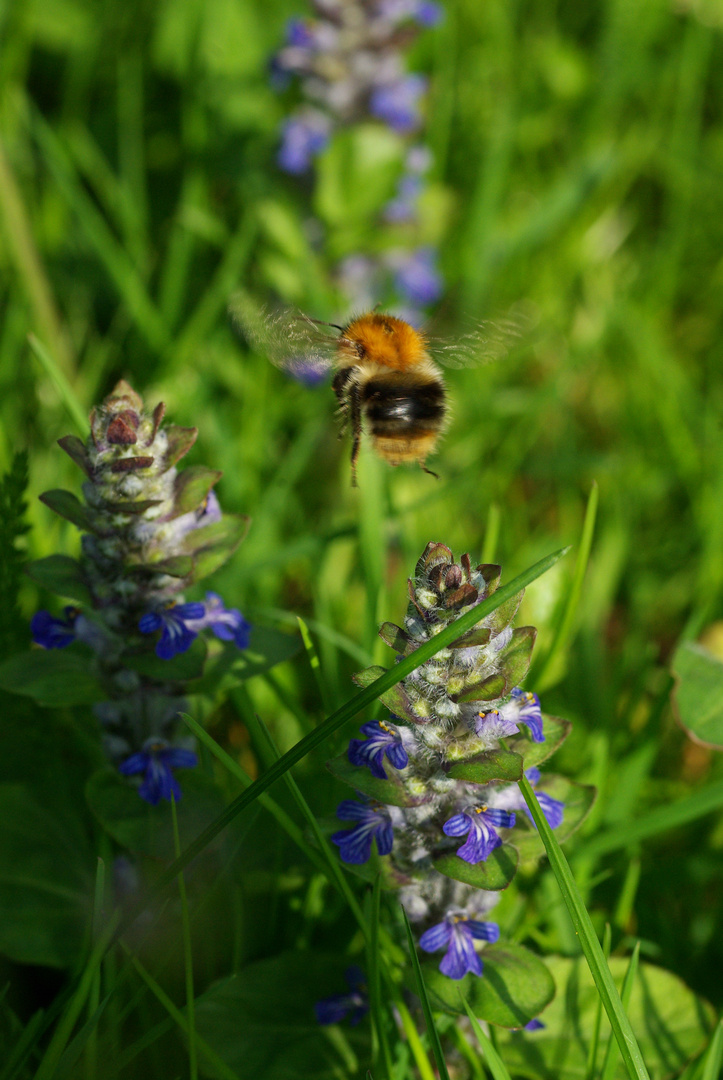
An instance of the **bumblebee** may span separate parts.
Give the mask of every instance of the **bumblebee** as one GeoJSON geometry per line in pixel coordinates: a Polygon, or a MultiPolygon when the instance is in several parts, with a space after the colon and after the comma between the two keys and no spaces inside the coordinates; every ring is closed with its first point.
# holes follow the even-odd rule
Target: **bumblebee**
{"type": "Polygon", "coordinates": [[[396,316],[374,312],[359,315],[343,326],[318,322],[301,313],[285,310],[278,313],[257,312],[240,300],[233,310],[249,340],[275,364],[307,382],[310,375],[333,370],[332,388],[339,404],[342,421],[340,436],[350,428],[352,441],[351,454],[352,486],[357,486],[356,468],[363,430],[367,432],[376,453],[391,466],[416,463],[426,472],[437,477],[426,465],[448,423],[447,393],[441,370],[435,360],[448,366],[463,366],[496,358],[507,349],[508,338],[520,335],[521,321],[520,315],[495,324],[484,324],[454,343],[436,345],[433,360],[427,335],[396,316]],[[339,332],[335,337],[319,329],[326,326],[339,332]]]}

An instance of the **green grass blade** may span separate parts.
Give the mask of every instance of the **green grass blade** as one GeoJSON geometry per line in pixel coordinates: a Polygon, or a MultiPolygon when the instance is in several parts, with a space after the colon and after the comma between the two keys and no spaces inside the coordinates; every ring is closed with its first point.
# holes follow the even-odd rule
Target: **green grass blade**
{"type": "MultiPolygon", "coordinates": [[[[585,1075],[590,1080],[594,1077],[598,1051],[602,1014],[602,998],[598,997],[596,1012],[588,1055],[585,1075]]],[[[605,924],[602,949],[606,961],[610,958],[611,942],[612,935],[610,923],[605,924]]]]}
{"type": "Polygon", "coordinates": [[[85,437],[89,430],[88,411],[84,410],[71,385],[53,356],[49,353],[34,334],[30,333],[27,338],[31,348],[46,374],[51,381],[77,430],[85,437]]]}
{"type": "Polygon", "coordinates": [[[481,558],[482,563],[493,563],[499,540],[501,525],[501,514],[499,505],[496,503],[491,503],[488,510],[487,520],[485,530],[483,548],[481,558]]]}
{"type": "MultiPolygon", "coordinates": [[[[92,940],[95,941],[101,929],[101,923],[105,897],[105,864],[102,858],[98,858],[97,863],[92,920],[92,940]]],[[[85,1069],[88,1080],[94,1080],[97,1072],[97,1031],[95,1025],[88,1038],[86,1053],[85,1069]]],[[[101,968],[99,965],[94,975],[89,996],[87,1009],[89,1018],[94,1015],[99,1006],[101,989],[101,968]]]]}
{"type": "Polygon", "coordinates": [[[631,844],[668,831],[720,809],[723,805],[723,780],[719,780],[688,797],[670,805],[663,806],[635,820],[619,824],[580,844],[575,853],[575,858],[586,859],[594,859],[606,853],[624,848],[631,844]]]}
{"type": "Polygon", "coordinates": [[[371,896],[369,927],[367,938],[367,963],[370,1009],[373,1025],[382,1059],[386,1077],[391,1080],[393,1076],[393,1067],[381,995],[379,940],[379,928],[381,889],[381,874],[377,874],[371,896]]]}
{"type": "Polygon", "coordinates": [[[309,663],[319,694],[319,699],[322,703],[324,710],[329,711],[329,705],[327,689],[326,685],[322,677],[320,659],[317,651],[309,632],[308,624],[299,616],[297,616],[297,622],[309,663]]]}
{"type": "Polygon", "coordinates": [[[510,1075],[504,1063],[500,1057],[495,1047],[480,1025],[479,1020],[474,1015],[467,1001],[462,998],[463,1005],[479,1043],[494,1080],[510,1080],[510,1075]]]}
{"type": "MultiPolygon", "coordinates": [[[[621,1001],[627,1015],[633,987],[639,964],[640,943],[637,941],[625,975],[621,992],[621,1001]]],[[[614,1040],[610,1039],[607,1046],[601,1073],[601,1080],[612,1080],[617,1066],[618,1056],[615,1050],[614,1040]]]]}
{"type": "Polygon", "coordinates": [[[428,1036],[430,1041],[439,1074],[440,1080],[450,1080],[438,1032],[435,1025],[431,1006],[424,982],[415,942],[410,924],[404,906],[400,905],[403,913],[409,947],[412,966],[417,987],[417,991],[420,997],[425,1018],[428,1036]]]}
{"type": "Polygon", "coordinates": [[[401,997],[396,1000],[395,1004],[400,1016],[405,1035],[421,1080],[437,1080],[435,1073],[425,1051],[411,1016],[404,1002],[401,997]]]}
{"type": "Polygon", "coordinates": [[[650,1080],[649,1076],[633,1031],[624,1009],[590,919],[565,857],[541,809],[529,781],[524,777],[518,784],[545,846],[549,861],[579,938],[581,946],[610,1022],[629,1076],[633,1080],[650,1080]]]}
{"type": "Polygon", "coordinates": [[[575,619],[582,594],[584,579],[590,556],[599,499],[599,491],[597,483],[593,482],[587,504],[583,525],[579,549],[576,558],[571,586],[568,592],[565,606],[548,654],[539,673],[531,676],[530,685],[534,685],[540,693],[563,678],[565,666],[565,653],[572,639],[575,619]]]}
{"type": "Polygon", "coordinates": [[[705,1062],[702,1074],[700,1080],[716,1080],[721,1076],[723,1069],[723,1018],[718,1024],[713,1035],[705,1056],[705,1062]]]}
{"type": "MultiPolygon", "coordinates": [[[[195,1002],[192,945],[189,910],[184,875],[182,870],[178,876],[181,913],[183,949],[184,955],[184,969],[186,996],[187,1028],[189,1059],[189,1070],[190,1080],[197,1080],[198,1074],[197,1049],[195,1023],[195,1002]]],[[[171,810],[173,827],[174,847],[176,858],[180,855],[180,841],[175,797],[171,791],[171,810]]]]}
{"type": "MultiPolygon", "coordinates": [[[[136,957],[132,956],[129,949],[123,944],[125,950],[138,974],[149,989],[169,1015],[179,1029],[183,1031],[188,1037],[189,1028],[186,1018],[136,957]]],[[[200,1035],[196,1034],[195,1038],[198,1051],[206,1060],[220,1080],[239,1080],[237,1073],[228,1066],[212,1049],[200,1035]]]]}

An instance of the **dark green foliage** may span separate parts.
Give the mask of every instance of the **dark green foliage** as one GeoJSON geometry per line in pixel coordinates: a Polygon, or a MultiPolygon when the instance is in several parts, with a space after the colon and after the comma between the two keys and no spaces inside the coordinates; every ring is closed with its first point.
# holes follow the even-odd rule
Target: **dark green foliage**
{"type": "Polygon", "coordinates": [[[0,480],[0,658],[27,641],[27,636],[22,620],[18,599],[22,579],[21,575],[24,556],[18,544],[30,529],[25,518],[27,508],[26,493],[28,482],[28,455],[26,451],[15,453],[10,469],[0,480]]]}

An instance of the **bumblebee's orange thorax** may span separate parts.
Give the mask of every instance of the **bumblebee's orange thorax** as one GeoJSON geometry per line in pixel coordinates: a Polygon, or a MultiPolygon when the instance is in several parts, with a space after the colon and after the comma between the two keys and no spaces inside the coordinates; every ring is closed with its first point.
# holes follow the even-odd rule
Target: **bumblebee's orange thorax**
{"type": "Polygon", "coordinates": [[[355,319],[346,326],[340,340],[340,353],[352,363],[372,362],[395,370],[404,370],[413,367],[426,357],[426,342],[424,336],[405,321],[389,315],[370,313],[355,319]]]}

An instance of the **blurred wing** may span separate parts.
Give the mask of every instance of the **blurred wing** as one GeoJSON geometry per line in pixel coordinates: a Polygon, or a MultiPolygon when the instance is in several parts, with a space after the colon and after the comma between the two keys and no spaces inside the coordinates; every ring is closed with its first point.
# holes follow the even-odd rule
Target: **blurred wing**
{"type": "Polygon", "coordinates": [[[460,368],[481,365],[502,359],[516,346],[526,338],[536,321],[532,312],[522,308],[515,308],[506,315],[498,319],[480,322],[473,330],[462,334],[454,340],[436,343],[434,338],[430,338],[430,347],[434,360],[445,367],[460,368]]]}
{"type": "Polygon", "coordinates": [[[332,366],[338,347],[338,337],[323,332],[317,324],[307,316],[294,309],[282,309],[271,311],[254,304],[244,296],[236,296],[229,307],[232,319],[255,350],[269,359],[272,363],[300,379],[305,380],[314,375],[324,376],[332,366]]]}

